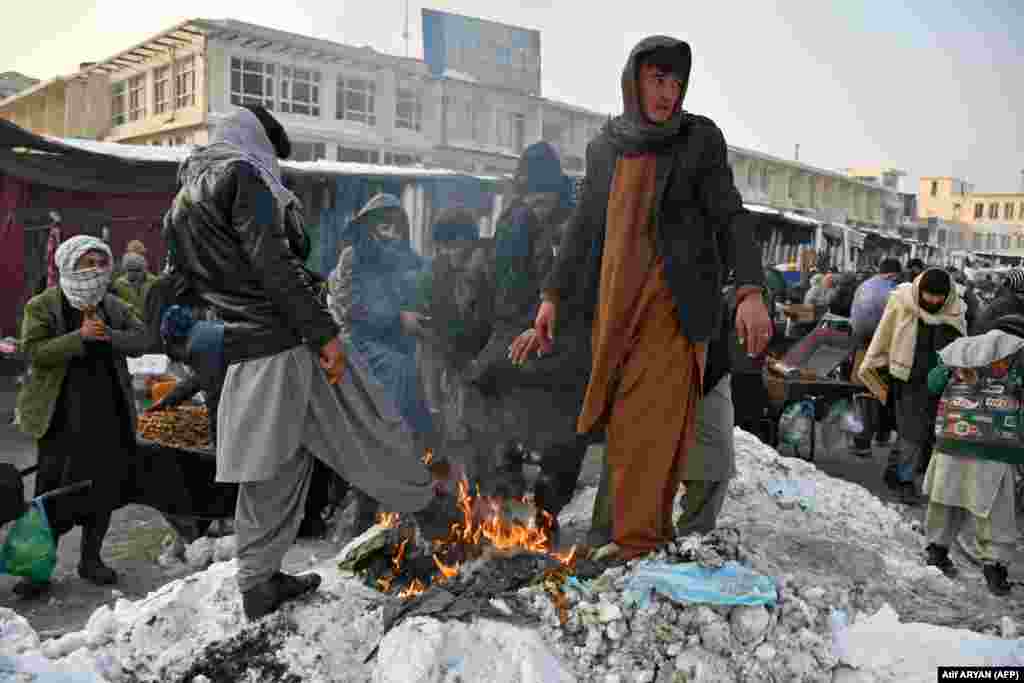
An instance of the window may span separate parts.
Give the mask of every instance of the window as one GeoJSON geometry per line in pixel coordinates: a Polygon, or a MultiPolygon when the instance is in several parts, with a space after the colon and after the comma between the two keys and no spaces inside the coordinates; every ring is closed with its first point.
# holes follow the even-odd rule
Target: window
{"type": "Polygon", "coordinates": [[[338,78],[336,119],[350,120],[372,126],[376,126],[375,103],[375,84],[372,80],[355,78],[338,78]]]}
{"type": "Polygon", "coordinates": [[[989,210],[988,219],[998,219],[999,213],[999,204],[994,202],[989,204],[989,210]]]}
{"type": "Polygon", "coordinates": [[[401,166],[408,166],[419,162],[418,158],[414,155],[401,153],[385,152],[381,157],[381,161],[384,165],[401,166]]]}
{"type": "Polygon", "coordinates": [[[497,142],[498,146],[510,149],[515,153],[520,153],[523,147],[525,132],[525,118],[523,114],[506,112],[498,115],[497,132],[497,142]]]}
{"type": "Polygon", "coordinates": [[[982,219],[984,216],[984,204],[979,202],[975,204],[974,217],[976,219],[982,219]]]}
{"type": "Polygon", "coordinates": [[[485,105],[481,104],[474,108],[472,121],[473,133],[473,138],[476,143],[486,144],[490,142],[490,137],[489,133],[493,116],[491,109],[485,105]]]}
{"type": "Polygon", "coordinates": [[[326,159],[326,143],[292,142],[291,153],[288,160],[294,161],[305,162],[316,161],[320,159],[326,159]]]}
{"type": "Polygon", "coordinates": [[[932,197],[936,197],[938,193],[938,182],[936,181],[932,181],[931,184],[931,189],[930,193],[932,197]]]}
{"type": "Polygon", "coordinates": [[[379,152],[376,150],[369,150],[339,147],[339,161],[355,163],[364,163],[375,164],[379,163],[379,152]]]}
{"type": "Polygon", "coordinates": [[[231,58],[231,103],[236,106],[249,105],[261,105],[270,110],[274,110],[274,91],[273,87],[275,72],[275,65],[253,60],[244,60],[237,58],[231,58]]]}
{"type": "Polygon", "coordinates": [[[396,127],[417,131],[422,131],[423,106],[419,93],[412,89],[406,88],[398,88],[396,95],[396,127]]]}
{"type": "Polygon", "coordinates": [[[196,81],[195,74],[195,56],[190,56],[180,60],[176,63],[175,86],[175,108],[183,108],[195,105],[196,81]]]}
{"type": "Polygon", "coordinates": [[[1014,205],[1011,201],[1004,204],[1004,220],[1014,220],[1014,205]]]}
{"type": "Polygon", "coordinates": [[[170,66],[164,66],[154,69],[154,114],[162,114],[167,112],[169,108],[169,99],[170,66]]]}
{"type": "Polygon", "coordinates": [[[128,81],[128,120],[133,121],[137,121],[146,118],[145,91],[145,74],[132,77],[128,81]]]}
{"type": "Polygon", "coordinates": [[[320,117],[320,92],[321,72],[314,70],[300,69],[289,67],[281,67],[280,98],[280,111],[289,113],[320,117]]]}
{"type": "Polygon", "coordinates": [[[190,144],[189,138],[185,136],[178,136],[174,138],[174,146],[185,146],[190,144]]]}
{"type": "Polygon", "coordinates": [[[126,83],[123,81],[112,85],[112,98],[111,102],[112,122],[112,126],[118,126],[126,123],[126,83]]]}
{"type": "Polygon", "coordinates": [[[512,51],[510,47],[502,46],[497,49],[496,61],[499,66],[512,66],[512,51]]]}

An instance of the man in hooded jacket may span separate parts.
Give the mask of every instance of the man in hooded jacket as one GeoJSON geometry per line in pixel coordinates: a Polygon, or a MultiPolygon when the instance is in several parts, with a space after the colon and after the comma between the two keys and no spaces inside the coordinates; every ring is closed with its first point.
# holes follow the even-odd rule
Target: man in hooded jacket
{"type": "Polygon", "coordinates": [[[567,228],[554,267],[543,288],[543,301],[535,321],[537,347],[547,351],[553,338],[559,303],[579,293],[586,316],[592,320],[592,372],[577,427],[580,434],[606,430],[612,513],[612,542],[600,550],[602,556],[629,559],[649,552],[673,538],[672,510],[688,451],[695,444],[695,419],[704,371],[706,344],[716,334],[721,314],[721,291],[726,274],[734,269],[737,283],[737,332],[750,354],[762,353],[771,336],[771,322],[762,298],[764,276],[760,250],[753,240],[758,219],[745,210],[733,180],[723,134],[711,120],[682,110],[692,59],[689,44],[658,35],[641,41],[632,51],[622,75],[624,113],[611,121],[588,146],[585,178],[579,204],[567,228]]]}
{"type": "Polygon", "coordinates": [[[892,451],[885,473],[885,483],[901,494],[905,503],[914,504],[921,501],[914,483],[915,473],[923,474],[927,466],[935,436],[934,428],[939,398],[929,394],[927,382],[929,372],[938,364],[938,353],[950,343],[966,333],[965,307],[948,273],[938,269],[928,269],[913,282],[900,285],[890,295],[880,322],[860,366],[860,377],[868,387],[879,387],[879,379],[887,383],[889,395],[878,398],[888,398],[894,411],[901,441],[901,449],[892,451]]]}
{"type": "MultiPolygon", "coordinates": [[[[216,127],[209,146],[197,148],[182,165],[179,177],[181,188],[165,221],[164,236],[172,255],[171,268],[181,272],[196,295],[224,323],[220,352],[227,366],[218,413],[217,481],[239,484],[235,521],[238,550],[238,582],[246,615],[252,621],[276,610],[282,603],[316,589],[321,581],[318,575],[289,576],[280,571],[282,559],[293,542],[301,522],[315,456],[391,511],[416,514],[425,536],[435,537],[447,532],[448,520],[438,513],[445,501],[435,496],[431,476],[412,446],[370,449],[369,443],[383,444],[387,434],[365,434],[370,427],[355,414],[361,407],[343,402],[336,383],[349,381],[337,325],[319,298],[315,281],[303,264],[310,250],[298,199],[283,184],[278,158],[287,158],[291,147],[283,127],[262,106],[239,108],[216,127]]],[[[401,423],[392,423],[392,431],[401,431],[401,423]]]]}

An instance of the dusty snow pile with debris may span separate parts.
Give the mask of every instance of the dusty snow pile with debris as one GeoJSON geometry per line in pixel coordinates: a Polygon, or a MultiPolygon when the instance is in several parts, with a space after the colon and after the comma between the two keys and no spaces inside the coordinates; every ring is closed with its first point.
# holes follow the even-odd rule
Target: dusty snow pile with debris
{"type": "MultiPolygon", "coordinates": [[[[804,461],[782,458],[747,433],[736,431],[738,477],[731,485],[718,532],[680,540],[658,555],[609,570],[589,581],[571,578],[555,590],[541,582],[492,603],[515,619],[469,623],[419,616],[402,621],[385,635],[382,622],[388,598],[337,572],[337,561],[323,565],[324,584],[316,595],[254,625],[244,624],[232,560],[172,582],[139,601],[120,600],[95,612],[85,630],[43,643],[23,618],[0,608],[0,679],[17,670],[26,682],[50,672],[76,672],[78,683],[117,682],[303,681],[442,682],[460,680],[535,683],[585,681],[675,683],[681,681],[932,681],[938,664],[1024,663],[1012,620],[1002,624],[1004,640],[993,640],[981,634],[922,624],[902,624],[887,603],[899,606],[903,592],[956,598],[962,587],[921,564],[922,536],[892,507],[886,506],[861,487],[827,477],[804,461]],[[692,581],[695,574],[716,577],[717,597],[748,604],[687,603],[695,590],[714,600],[710,585],[692,581]],[[377,645],[377,657],[365,661],[377,645]]],[[[595,491],[587,490],[562,514],[563,527],[588,521],[595,491]]]]}

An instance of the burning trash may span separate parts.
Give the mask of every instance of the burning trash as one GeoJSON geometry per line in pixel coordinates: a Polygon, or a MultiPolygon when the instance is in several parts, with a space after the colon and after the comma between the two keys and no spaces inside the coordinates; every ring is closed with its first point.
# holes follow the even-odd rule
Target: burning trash
{"type": "MultiPolygon", "coordinates": [[[[576,547],[564,553],[555,552],[551,543],[554,521],[546,512],[538,511],[529,499],[500,499],[470,494],[470,484],[464,479],[459,482],[457,497],[462,519],[452,524],[446,537],[429,541],[417,538],[415,526],[395,513],[378,513],[376,526],[351,542],[341,555],[340,567],[361,576],[367,585],[387,594],[407,600],[423,593],[432,585],[444,585],[459,577],[464,567],[495,553],[528,553],[545,556],[559,566],[572,567],[577,557],[576,547]]],[[[433,459],[428,450],[425,463],[433,459]]]]}

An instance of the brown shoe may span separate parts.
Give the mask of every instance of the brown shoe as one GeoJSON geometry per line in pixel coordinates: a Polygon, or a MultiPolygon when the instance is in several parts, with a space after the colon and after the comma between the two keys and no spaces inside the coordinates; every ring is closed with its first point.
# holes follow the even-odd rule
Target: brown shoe
{"type": "Polygon", "coordinates": [[[242,593],[243,609],[248,621],[256,621],[278,609],[284,603],[316,590],[321,583],[322,579],[318,574],[312,573],[296,576],[288,575],[278,571],[268,580],[242,593]]]}

